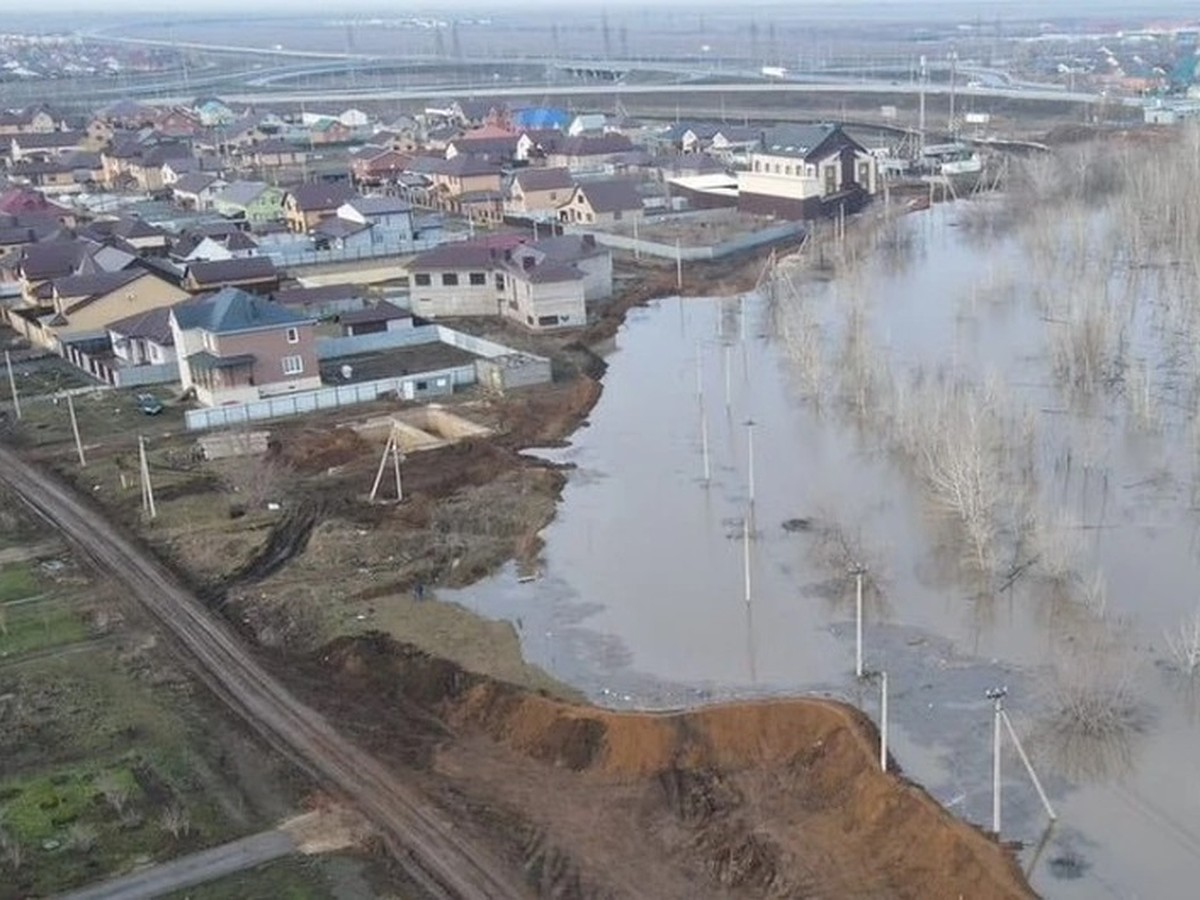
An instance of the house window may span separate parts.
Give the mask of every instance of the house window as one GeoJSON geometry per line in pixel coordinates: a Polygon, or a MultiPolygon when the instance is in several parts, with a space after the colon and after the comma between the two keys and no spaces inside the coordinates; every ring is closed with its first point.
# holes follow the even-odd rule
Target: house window
{"type": "Polygon", "coordinates": [[[481,272],[477,273],[474,272],[469,274],[469,283],[473,286],[481,286],[486,284],[486,274],[481,272]]]}
{"type": "Polygon", "coordinates": [[[549,193],[549,200],[554,202],[557,198],[557,192],[553,191],[549,193]]]}
{"type": "Polygon", "coordinates": [[[419,273],[414,275],[414,283],[418,286],[424,286],[426,287],[431,285],[431,275],[427,273],[419,273]]]}
{"type": "Polygon", "coordinates": [[[497,273],[495,276],[495,284],[496,290],[500,291],[504,290],[505,286],[505,278],[503,274],[497,273]]]}
{"type": "Polygon", "coordinates": [[[420,391],[424,391],[428,389],[428,381],[415,381],[415,390],[420,391]]]}
{"type": "Polygon", "coordinates": [[[793,174],[793,170],[791,165],[787,165],[785,171],[786,175],[790,176],[793,174]]]}
{"type": "Polygon", "coordinates": [[[282,370],[285,375],[292,376],[302,374],[303,370],[303,358],[298,355],[293,356],[287,356],[282,358],[282,370]]]}
{"type": "Polygon", "coordinates": [[[457,273],[443,273],[441,277],[441,282],[443,286],[458,286],[458,277],[457,273]]]}
{"type": "Polygon", "coordinates": [[[300,339],[298,328],[287,328],[286,335],[287,343],[292,344],[298,343],[300,339]]]}
{"type": "Polygon", "coordinates": [[[538,323],[539,327],[544,327],[557,325],[559,321],[558,316],[554,315],[550,315],[546,316],[540,316],[538,319],[538,323]]]}
{"type": "Polygon", "coordinates": [[[620,221],[623,217],[623,210],[615,210],[613,216],[614,220],[620,221]]]}

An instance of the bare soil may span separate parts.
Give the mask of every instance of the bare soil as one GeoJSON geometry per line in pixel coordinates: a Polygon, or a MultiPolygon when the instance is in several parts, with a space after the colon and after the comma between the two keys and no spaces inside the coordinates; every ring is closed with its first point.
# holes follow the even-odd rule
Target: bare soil
{"type": "Polygon", "coordinates": [[[877,767],[877,735],[871,723],[852,708],[826,701],[804,700],[735,704],[676,714],[617,713],[561,701],[478,675],[380,635],[338,640],[302,664],[290,659],[280,674],[320,703],[347,730],[392,765],[413,769],[463,828],[486,833],[546,897],[932,897],[1019,898],[1032,896],[1009,850],[947,813],[920,788],[877,767]]]}

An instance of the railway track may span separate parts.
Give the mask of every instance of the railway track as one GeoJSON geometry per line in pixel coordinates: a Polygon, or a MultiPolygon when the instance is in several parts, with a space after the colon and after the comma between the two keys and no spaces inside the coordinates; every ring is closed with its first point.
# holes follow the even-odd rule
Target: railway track
{"type": "Polygon", "coordinates": [[[194,596],[173,574],[111,525],[104,516],[58,479],[30,465],[10,448],[0,445],[0,478],[36,513],[60,531],[62,536],[120,583],[178,640],[203,682],[266,739],[323,785],[355,805],[379,830],[387,846],[413,880],[433,898],[452,900],[524,898],[531,894],[512,869],[456,831],[431,802],[377,760],[342,736],[319,713],[299,700],[258,663],[238,636],[194,596]]]}

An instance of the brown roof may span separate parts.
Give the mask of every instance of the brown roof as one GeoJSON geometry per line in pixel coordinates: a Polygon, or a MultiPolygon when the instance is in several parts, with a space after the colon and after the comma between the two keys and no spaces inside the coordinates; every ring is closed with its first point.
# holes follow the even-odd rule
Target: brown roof
{"type": "Polygon", "coordinates": [[[314,211],[335,209],[355,196],[356,192],[350,187],[344,184],[326,183],[309,183],[292,188],[288,193],[295,199],[296,207],[302,211],[314,211]]]}
{"type": "Polygon", "coordinates": [[[574,183],[568,168],[540,168],[524,169],[516,174],[515,179],[523,191],[541,191],[563,189],[570,189],[574,183]]]}
{"type": "Polygon", "coordinates": [[[633,144],[627,136],[615,133],[610,133],[597,136],[580,136],[565,138],[558,146],[554,152],[569,156],[586,156],[615,154],[633,149],[633,144]]]}
{"type": "Polygon", "coordinates": [[[417,256],[409,265],[410,272],[425,269],[455,269],[490,266],[504,257],[506,251],[525,242],[525,237],[518,235],[507,235],[489,239],[445,243],[417,256]]]}
{"type": "Polygon", "coordinates": [[[108,325],[108,330],[124,337],[134,337],[147,339],[162,346],[173,346],[173,336],[170,326],[170,307],[160,307],[147,312],[139,313],[120,319],[108,325]]]}
{"type": "Polygon", "coordinates": [[[386,301],[380,301],[376,306],[370,307],[341,314],[338,318],[343,325],[350,324],[364,324],[378,322],[384,322],[410,318],[410,313],[386,301]]]}
{"type": "Polygon", "coordinates": [[[262,282],[278,279],[278,272],[272,260],[266,257],[249,257],[251,258],[216,261],[198,262],[190,264],[187,271],[189,279],[199,286],[218,286],[224,284],[251,282],[262,282]]]}
{"type": "Polygon", "coordinates": [[[585,182],[578,185],[577,189],[585,195],[589,204],[595,212],[602,213],[643,209],[643,203],[634,183],[624,179],[611,179],[585,182]]]}

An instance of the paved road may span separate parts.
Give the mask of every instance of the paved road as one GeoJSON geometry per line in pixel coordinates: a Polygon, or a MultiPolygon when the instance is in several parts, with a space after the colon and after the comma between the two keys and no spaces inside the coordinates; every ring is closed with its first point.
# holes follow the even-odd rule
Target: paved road
{"type": "Polygon", "coordinates": [[[194,886],[264,864],[294,853],[296,846],[291,836],[280,831],[271,831],[254,835],[80,890],[63,896],[60,900],[145,900],[194,886]]]}
{"type": "Polygon", "coordinates": [[[328,789],[343,796],[371,822],[410,877],[433,897],[497,900],[530,896],[517,873],[462,836],[431,802],[385,766],[339,734],[320,714],[300,701],[258,663],[233,631],[199,602],[174,575],[112,526],[104,516],[61,481],[31,466],[8,446],[0,446],[0,476],[33,510],[59,529],[62,535],[126,588],[177,640],[199,677],[226,703],[280,751],[288,755],[328,789]]]}

